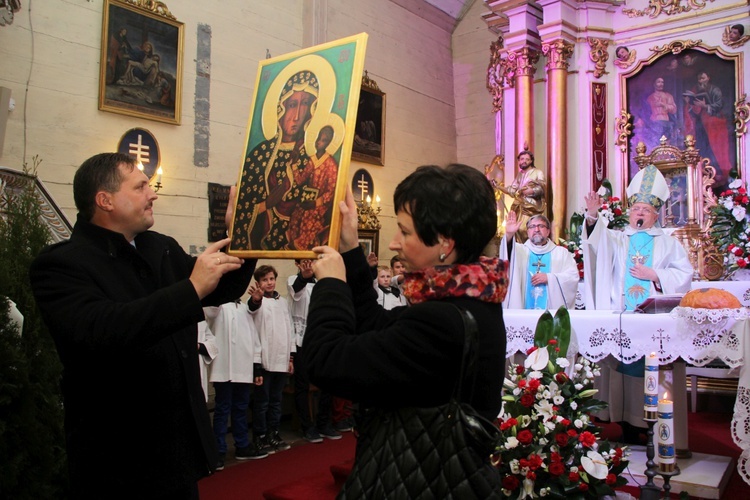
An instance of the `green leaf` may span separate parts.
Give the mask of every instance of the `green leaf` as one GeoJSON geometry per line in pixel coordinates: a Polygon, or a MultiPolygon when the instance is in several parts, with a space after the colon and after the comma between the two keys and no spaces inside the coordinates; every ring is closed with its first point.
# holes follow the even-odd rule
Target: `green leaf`
{"type": "Polygon", "coordinates": [[[538,321],[535,332],[534,341],[534,345],[538,347],[543,347],[548,345],[548,342],[552,337],[554,325],[553,318],[550,312],[547,309],[541,316],[538,321]]]}
{"type": "Polygon", "coordinates": [[[567,352],[570,342],[571,332],[571,328],[569,312],[565,306],[561,306],[556,313],[553,322],[553,336],[558,342],[557,346],[560,349],[558,357],[566,357],[567,352]]]}

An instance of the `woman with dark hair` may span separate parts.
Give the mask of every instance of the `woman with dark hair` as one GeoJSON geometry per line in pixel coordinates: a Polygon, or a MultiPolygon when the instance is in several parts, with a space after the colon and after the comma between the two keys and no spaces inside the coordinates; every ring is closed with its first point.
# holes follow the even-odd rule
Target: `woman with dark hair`
{"type": "MultiPolygon", "coordinates": [[[[429,408],[447,404],[458,384],[462,384],[462,402],[469,403],[482,416],[494,422],[501,408],[501,388],[504,375],[506,337],[501,308],[507,285],[507,269],[504,261],[480,256],[495,234],[497,221],[494,191],[482,173],[468,166],[454,164],[447,167],[422,166],[400,183],[393,194],[399,229],[389,245],[406,267],[404,291],[411,305],[386,311],[379,305],[365,256],[358,243],[356,206],[350,191],[340,207],[343,216],[340,246],[341,254],[329,247],[314,248],[319,255],[313,266],[318,281],[311,298],[305,342],[309,379],[322,390],[359,402],[361,409],[374,408],[393,410],[408,407],[429,408]],[[478,352],[475,381],[459,379],[465,335],[463,315],[460,309],[470,312],[476,320],[478,352]]],[[[355,496],[350,484],[358,480],[354,476],[344,486],[344,494],[355,496]]],[[[355,461],[359,461],[362,444],[360,440],[355,461]]],[[[357,494],[380,496],[368,490],[357,494]]],[[[410,489],[397,493],[408,498],[410,489]]],[[[399,464],[380,464],[383,469],[399,464]]],[[[445,498],[433,490],[436,498],[445,498]]]]}

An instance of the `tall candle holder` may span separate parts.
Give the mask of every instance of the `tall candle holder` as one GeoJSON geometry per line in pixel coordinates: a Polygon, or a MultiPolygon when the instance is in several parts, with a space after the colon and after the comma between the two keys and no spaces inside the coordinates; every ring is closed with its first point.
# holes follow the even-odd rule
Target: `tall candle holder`
{"type": "Polygon", "coordinates": [[[358,226],[361,229],[367,229],[378,230],[382,227],[378,217],[381,211],[379,204],[379,197],[377,197],[377,202],[378,206],[374,208],[372,205],[372,200],[368,195],[366,200],[360,200],[357,204],[358,226]]]}
{"type": "Polygon", "coordinates": [[[658,500],[662,497],[661,492],[662,488],[655,484],[654,479],[657,474],[664,478],[664,486],[665,498],[669,498],[669,493],[671,489],[670,479],[675,476],[680,474],[680,469],[675,463],[671,471],[661,471],[659,465],[655,462],[654,431],[654,427],[658,419],[643,418],[648,426],[647,435],[646,456],[647,458],[645,474],[647,478],[647,482],[640,487],[641,492],[639,498],[641,500],[658,500]]]}

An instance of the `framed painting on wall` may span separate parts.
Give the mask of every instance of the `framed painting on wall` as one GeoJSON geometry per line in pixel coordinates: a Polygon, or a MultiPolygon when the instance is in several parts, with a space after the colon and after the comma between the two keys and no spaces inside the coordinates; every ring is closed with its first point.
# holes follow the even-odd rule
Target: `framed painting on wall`
{"type": "Polygon", "coordinates": [[[356,160],[377,165],[384,165],[385,137],[385,113],[386,95],[379,88],[376,82],[370,79],[366,71],[362,81],[362,86],[358,105],[352,157],[356,160]]]}
{"type": "Polygon", "coordinates": [[[183,34],[183,23],[177,21],[162,2],[145,2],[133,0],[105,0],[103,18],[99,92],[99,110],[180,125],[181,117],[183,34]]]}
{"type": "Polygon", "coordinates": [[[697,42],[674,42],[664,47],[652,49],[655,53],[646,60],[638,62],[632,71],[621,76],[623,107],[632,117],[632,133],[627,140],[626,178],[628,183],[639,169],[634,160],[638,143],[643,142],[649,152],[659,145],[663,136],[667,144],[683,150],[686,136],[693,136],[701,157],[709,159],[709,164],[716,168],[716,182],[713,189],[717,194],[726,189],[731,173],[738,171],[739,149],[734,125],[735,103],[742,91],[739,87],[740,62],[738,54],[728,54],[718,48],[707,47],[697,42]]]}
{"type": "Polygon", "coordinates": [[[379,230],[359,229],[358,232],[359,243],[362,247],[366,256],[373,252],[376,254],[379,254],[379,230]]]}
{"type": "Polygon", "coordinates": [[[253,258],[315,258],[312,248],[322,245],[338,246],[341,217],[337,204],[345,195],[361,80],[357,75],[362,74],[367,36],[363,33],[357,35],[274,58],[262,60],[259,64],[239,178],[229,250],[232,255],[253,258]]]}

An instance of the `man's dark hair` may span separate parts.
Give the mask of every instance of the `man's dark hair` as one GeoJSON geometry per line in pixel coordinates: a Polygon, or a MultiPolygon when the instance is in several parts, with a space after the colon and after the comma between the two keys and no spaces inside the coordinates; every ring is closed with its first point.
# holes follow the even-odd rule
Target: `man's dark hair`
{"type": "Polygon", "coordinates": [[[75,173],[73,184],[74,200],[79,213],[84,220],[89,221],[93,218],[95,210],[95,201],[96,193],[102,190],[113,193],[119,190],[123,177],[118,167],[122,164],[131,170],[136,167],[134,157],[121,153],[100,153],[84,161],[75,173]]]}
{"type": "Polygon", "coordinates": [[[272,272],[277,279],[278,273],[276,269],[272,266],[268,265],[262,265],[257,268],[254,273],[253,276],[256,281],[259,281],[265,276],[269,273],[272,272]]]}
{"type": "Polygon", "coordinates": [[[438,235],[454,239],[457,263],[468,263],[477,261],[485,247],[494,236],[497,228],[496,204],[494,190],[483,174],[474,168],[460,164],[451,164],[444,168],[433,165],[421,166],[403,180],[397,187],[394,193],[394,206],[397,214],[401,209],[412,216],[417,235],[425,245],[434,245],[438,243],[438,235]]]}
{"type": "Polygon", "coordinates": [[[391,269],[393,268],[395,263],[397,262],[401,262],[401,260],[399,256],[398,255],[394,255],[390,260],[390,265],[391,269]]]}
{"type": "Polygon", "coordinates": [[[519,160],[522,155],[527,155],[531,158],[532,164],[533,165],[535,165],[535,158],[532,152],[528,150],[523,150],[525,151],[521,151],[517,156],[517,160],[519,160]]]}

